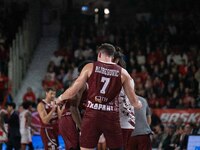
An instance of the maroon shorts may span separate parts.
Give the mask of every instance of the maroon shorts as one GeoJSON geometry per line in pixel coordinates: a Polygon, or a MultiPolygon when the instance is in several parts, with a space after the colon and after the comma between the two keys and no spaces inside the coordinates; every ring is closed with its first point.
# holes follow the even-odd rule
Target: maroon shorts
{"type": "Polygon", "coordinates": [[[133,150],[134,147],[134,150],[152,150],[150,135],[151,134],[145,134],[147,135],[142,135],[134,136],[130,137],[129,143],[128,150],[133,150]]]}
{"type": "Polygon", "coordinates": [[[45,128],[41,128],[40,132],[44,146],[45,150],[51,149],[52,150],[57,150],[58,148],[58,134],[54,127],[47,127],[45,128]]]}
{"type": "Polygon", "coordinates": [[[123,140],[123,144],[124,150],[127,150],[129,141],[132,133],[133,131],[133,129],[122,129],[123,140]]]}
{"type": "Polygon", "coordinates": [[[80,142],[81,147],[86,148],[94,148],[97,146],[100,135],[103,133],[105,137],[107,146],[109,148],[119,148],[123,147],[123,142],[121,129],[119,121],[119,114],[116,112],[109,112],[94,110],[90,109],[90,110],[86,112],[83,118],[81,129],[81,133],[80,142]]]}
{"type": "Polygon", "coordinates": [[[66,149],[70,149],[71,148],[76,149],[78,147],[79,143],[79,134],[77,129],[76,126],[75,122],[73,120],[71,115],[66,115],[68,116],[62,116],[60,120],[59,121],[59,131],[61,135],[62,136],[65,143],[66,149]]]}

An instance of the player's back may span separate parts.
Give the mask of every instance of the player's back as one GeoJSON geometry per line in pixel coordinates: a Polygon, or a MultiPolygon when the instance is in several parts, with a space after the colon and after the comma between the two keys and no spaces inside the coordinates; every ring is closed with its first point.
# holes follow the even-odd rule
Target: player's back
{"type": "Polygon", "coordinates": [[[114,111],[117,104],[116,105],[116,101],[118,103],[116,100],[122,87],[121,76],[121,67],[113,63],[106,63],[98,61],[93,63],[93,70],[90,77],[89,76],[88,83],[89,88],[88,91],[88,95],[87,100],[88,98],[88,103],[87,107],[98,110],[109,111],[114,111]]]}

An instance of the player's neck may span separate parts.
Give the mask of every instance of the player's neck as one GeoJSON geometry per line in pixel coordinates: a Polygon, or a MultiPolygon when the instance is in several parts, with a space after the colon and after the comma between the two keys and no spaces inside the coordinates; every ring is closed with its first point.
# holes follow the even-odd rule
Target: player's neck
{"type": "Polygon", "coordinates": [[[46,103],[50,104],[51,102],[51,100],[46,98],[45,101],[46,103]]]}
{"type": "Polygon", "coordinates": [[[112,58],[107,56],[100,56],[102,57],[98,57],[98,61],[108,63],[113,63],[112,60],[112,58]]]}

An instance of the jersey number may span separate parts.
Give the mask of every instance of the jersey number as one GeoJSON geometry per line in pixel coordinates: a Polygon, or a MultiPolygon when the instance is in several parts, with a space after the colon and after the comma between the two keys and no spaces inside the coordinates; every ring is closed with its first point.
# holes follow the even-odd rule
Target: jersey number
{"type": "Polygon", "coordinates": [[[101,94],[105,94],[106,93],[106,89],[110,81],[110,78],[102,77],[101,80],[101,82],[105,83],[103,85],[103,86],[100,91],[101,94]]]}

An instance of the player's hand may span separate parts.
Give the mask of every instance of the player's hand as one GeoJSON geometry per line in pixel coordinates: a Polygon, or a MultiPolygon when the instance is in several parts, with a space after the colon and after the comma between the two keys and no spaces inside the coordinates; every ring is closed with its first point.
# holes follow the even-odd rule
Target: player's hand
{"type": "Polygon", "coordinates": [[[65,108],[65,105],[62,105],[60,109],[60,107],[58,107],[59,112],[62,114],[65,108]]]}
{"type": "Polygon", "coordinates": [[[63,101],[61,97],[62,97],[61,94],[58,98],[55,98],[54,102],[55,101],[57,105],[61,104],[63,101]]]}
{"type": "Polygon", "coordinates": [[[57,107],[57,105],[54,101],[54,103],[52,103],[52,111],[55,111],[57,107]]]}

